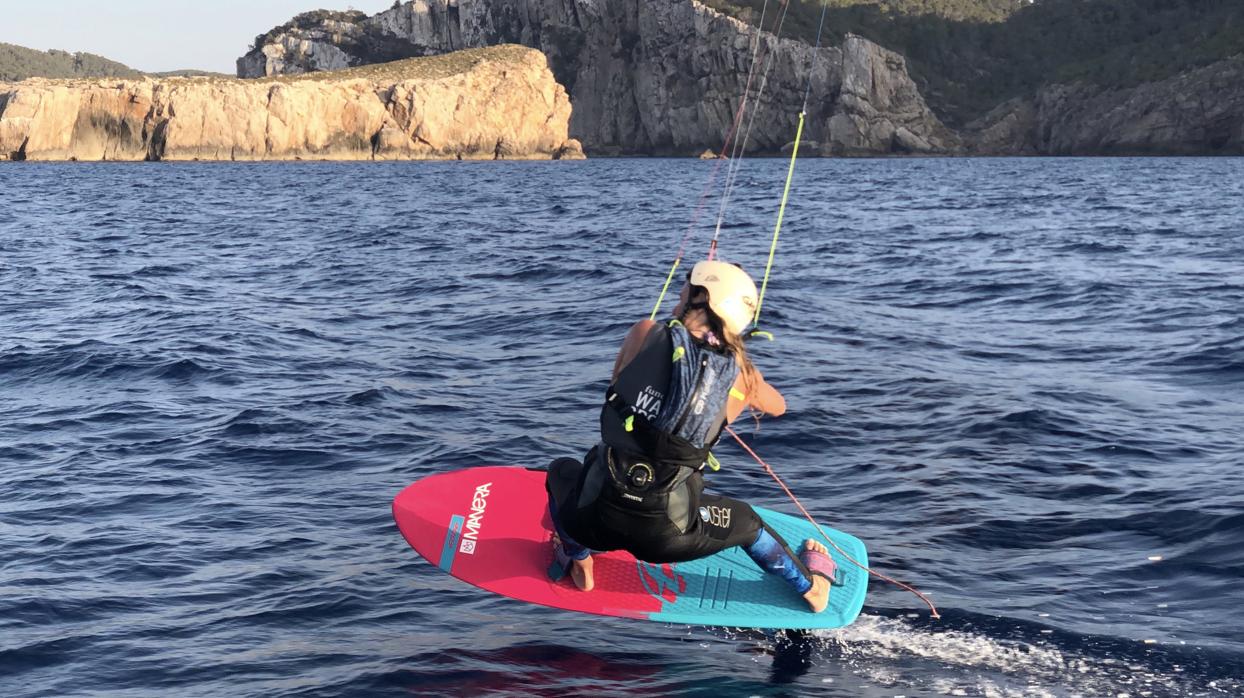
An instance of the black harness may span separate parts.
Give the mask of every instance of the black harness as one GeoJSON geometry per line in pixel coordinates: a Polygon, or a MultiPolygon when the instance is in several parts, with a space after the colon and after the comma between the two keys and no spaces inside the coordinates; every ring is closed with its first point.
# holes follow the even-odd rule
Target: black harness
{"type": "Polygon", "coordinates": [[[703,445],[698,445],[677,434],[691,411],[690,404],[671,406],[663,404],[670,398],[675,371],[697,371],[692,385],[698,385],[709,360],[703,353],[715,350],[700,343],[698,355],[684,358],[677,354],[669,326],[663,325],[650,332],[640,352],[630,361],[607,391],[600,419],[602,440],[608,448],[602,456],[622,498],[637,502],[644,501],[650,494],[666,494],[679,486],[711,460],[710,450],[719,438],[726,424],[726,400],[712,407],[719,411],[714,414],[703,445]],[[678,409],[672,430],[660,428],[655,422],[663,409],[678,409]]]}

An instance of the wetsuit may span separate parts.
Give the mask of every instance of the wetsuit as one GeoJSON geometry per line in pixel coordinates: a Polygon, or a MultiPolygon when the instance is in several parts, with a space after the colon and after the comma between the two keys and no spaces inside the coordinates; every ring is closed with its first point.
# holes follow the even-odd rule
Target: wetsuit
{"type": "Polygon", "coordinates": [[[551,511],[567,554],[581,560],[590,549],[601,551],[622,549],[647,562],[660,563],[699,559],[733,546],[742,546],[762,568],[786,578],[801,594],[811,587],[809,572],[776,533],[767,527],[747,502],[704,492],[703,470],[726,423],[726,405],[739,370],[733,355],[716,349],[691,335],[680,323],[673,321],[651,330],[638,354],[624,367],[609,390],[601,414],[601,442],[589,451],[583,463],[565,457],[551,463],[547,483],[551,511]]]}

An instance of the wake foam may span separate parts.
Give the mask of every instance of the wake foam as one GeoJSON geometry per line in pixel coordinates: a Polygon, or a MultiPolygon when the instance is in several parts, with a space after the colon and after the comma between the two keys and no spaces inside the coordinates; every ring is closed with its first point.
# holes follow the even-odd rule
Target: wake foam
{"type": "Polygon", "coordinates": [[[1048,640],[1032,642],[997,638],[969,630],[932,631],[914,627],[901,618],[863,616],[846,628],[815,633],[830,654],[839,660],[841,669],[880,688],[914,691],[916,695],[992,696],[1002,697],[1111,696],[1115,698],[1143,696],[1236,696],[1244,694],[1244,681],[1238,676],[1209,676],[1180,664],[1177,658],[1167,657],[1155,662],[1145,655],[1163,650],[1142,645],[1134,652],[1093,656],[1091,641],[1076,650],[1060,648],[1048,640]]]}

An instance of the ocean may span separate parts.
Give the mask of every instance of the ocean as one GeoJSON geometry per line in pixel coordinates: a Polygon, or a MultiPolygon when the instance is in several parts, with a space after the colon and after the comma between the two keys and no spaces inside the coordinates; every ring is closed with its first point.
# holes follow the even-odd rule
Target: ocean
{"type": "MultiPolygon", "coordinates": [[[[776,340],[750,344],[755,363],[790,403],[786,416],[735,425],[820,520],[864,539],[875,567],[927,591],[944,615],[936,621],[914,596],[874,580],[862,617],[846,629],[802,635],[666,625],[574,614],[519,603],[466,586],[415,555],[392,524],[389,502],[408,483],[433,473],[485,464],[544,465],[557,456],[581,456],[596,438],[598,411],[616,350],[630,323],[649,314],[684,236],[689,261],[705,254],[719,210],[710,161],[650,159],[486,163],[18,164],[0,167],[0,696],[606,696],[1241,696],[1244,683],[1244,159],[908,159],[799,161],[760,323],[776,340]]],[[[788,163],[745,159],[720,232],[720,255],[762,276],[788,163]]],[[[711,487],[769,508],[796,512],[777,485],[733,443],[723,443],[711,487]]]]}

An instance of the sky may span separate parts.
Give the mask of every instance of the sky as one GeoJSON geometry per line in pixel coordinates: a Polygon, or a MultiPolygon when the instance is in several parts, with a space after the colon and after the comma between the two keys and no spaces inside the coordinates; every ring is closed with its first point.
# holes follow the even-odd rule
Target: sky
{"type": "Polygon", "coordinates": [[[57,49],[95,53],[142,71],[155,72],[190,68],[235,74],[235,62],[257,35],[285,22],[298,13],[321,8],[338,10],[355,9],[372,14],[392,6],[392,0],[0,0],[0,41],[40,50],[57,49]]]}

